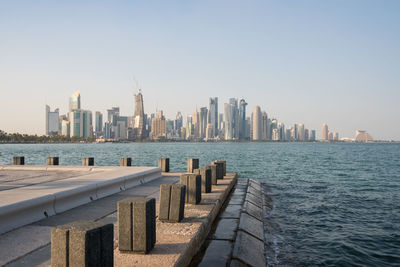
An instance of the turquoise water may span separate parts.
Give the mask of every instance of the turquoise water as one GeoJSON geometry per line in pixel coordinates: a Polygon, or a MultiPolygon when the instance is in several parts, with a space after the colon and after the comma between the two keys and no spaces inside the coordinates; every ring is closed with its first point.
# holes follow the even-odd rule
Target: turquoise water
{"type": "Polygon", "coordinates": [[[119,157],[131,157],[134,165],[155,166],[158,157],[169,157],[172,172],[186,169],[186,157],[199,157],[201,166],[215,159],[227,159],[228,170],[238,172],[240,177],[258,179],[266,184],[265,188],[272,201],[272,210],[265,219],[266,229],[266,248],[268,261],[272,265],[297,266],[323,265],[328,266],[400,266],[400,144],[373,143],[369,144],[343,143],[330,144],[326,143],[131,143],[129,144],[45,144],[23,145],[0,145],[0,164],[11,164],[13,155],[24,155],[26,164],[44,164],[47,156],[59,156],[61,165],[80,165],[82,157],[95,156],[95,165],[119,165],[119,157]]]}

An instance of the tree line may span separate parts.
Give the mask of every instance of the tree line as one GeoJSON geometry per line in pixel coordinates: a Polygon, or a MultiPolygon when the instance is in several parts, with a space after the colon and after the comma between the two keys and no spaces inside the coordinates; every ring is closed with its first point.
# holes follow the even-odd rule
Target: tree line
{"type": "Polygon", "coordinates": [[[4,131],[0,130],[0,143],[64,143],[87,142],[95,142],[96,139],[94,138],[71,137],[60,135],[32,135],[16,133],[7,133],[4,131]]]}

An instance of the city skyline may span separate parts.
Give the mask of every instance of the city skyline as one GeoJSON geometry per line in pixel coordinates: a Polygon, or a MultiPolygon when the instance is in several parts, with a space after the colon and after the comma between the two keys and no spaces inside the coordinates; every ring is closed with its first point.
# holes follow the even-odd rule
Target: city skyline
{"type": "MultiPolygon", "coordinates": [[[[162,110],[156,110],[156,113],[145,113],[143,95],[140,88],[134,96],[134,111],[133,116],[125,116],[121,113],[119,107],[113,107],[107,110],[107,119],[103,121],[103,114],[98,111],[94,112],[82,109],[80,91],[74,92],[69,99],[69,109],[68,113],[60,115],[59,107],[52,112],[49,105],[45,105],[45,135],[59,135],[68,137],[89,138],[95,138],[99,140],[121,140],[138,141],[151,139],[156,140],[185,140],[192,141],[233,140],[274,141],[318,141],[316,130],[307,128],[303,123],[296,123],[289,127],[278,119],[269,117],[267,113],[258,106],[255,106],[251,116],[246,116],[246,108],[248,104],[244,99],[230,98],[228,103],[224,103],[224,113],[218,113],[218,97],[209,97],[209,108],[200,106],[200,113],[196,105],[195,111],[184,120],[181,112],[177,111],[176,118],[172,120],[165,117],[162,110]]],[[[339,132],[328,131],[328,125],[324,122],[319,140],[324,141],[373,141],[373,139],[366,131],[356,130],[356,138],[347,138],[339,139],[339,132]]]]}
{"type": "Polygon", "coordinates": [[[372,1],[287,3],[283,2],[242,4],[238,2],[220,3],[209,2],[177,4],[173,2],[154,5],[147,3],[99,4],[71,2],[59,4],[5,1],[0,12],[0,58],[0,89],[2,93],[0,114],[14,114],[0,116],[0,130],[43,135],[43,107],[47,105],[64,113],[69,109],[65,100],[78,89],[85,99],[84,110],[107,112],[110,107],[119,106],[122,114],[131,115],[133,110],[134,76],[139,80],[146,99],[145,113],[155,113],[156,109],[163,110],[165,118],[175,118],[177,111],[181,111],[185,118],[194,111],[194,107],[209,107],[208,96],[218,97],[220,114],[229,98],[246,99],[248,114],[257,104],[271,117],[277,117],[287,125],[302,123],[319,133],[324,122],[342,137],[354,137],[355,130],[365,130],[377,140],[400,140],[400,126],[398,122],[400,91],[398,87],[400,83],[400,32],[397,26],[400,22],[397,12],[400,6],[396,0],[377,3],[372,1]]]}

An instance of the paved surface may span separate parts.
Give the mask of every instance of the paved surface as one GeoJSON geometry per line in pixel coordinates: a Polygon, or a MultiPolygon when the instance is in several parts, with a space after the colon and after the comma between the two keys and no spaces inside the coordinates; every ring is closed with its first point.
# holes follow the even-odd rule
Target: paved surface
{"type": "Polygon", "coordinates": [[[138,185],[161,177],[161,169],[154,167],[110,167],[92,166],[88,167],[84,166],[0,166],[0,234],[4,233],[17,228],[63,212],[76,207],[128,189],[138,185]]]}
{"type": "Polygon", "coordinates": [[[185,205],[185,219],[180,223],[164,223],[157,220],[157,235],[156,245],[149,255],[125,254],[120,253],[118,249],[117,202],[128,197],[146,196],[156,198],[156,214],[158,215],[159,188],[161,184],[179,182],[179,173],[163,173],[162,177],[152,181],[72,209],[29,225],[14,230],[0,236],[0,266],[50,266],[50,228],[56,226],[79,220],[98,221],[114,223],[114,254],[115,266],[183,266],[188,264],[201,246],[208,234],[212,223],[216,218],[224,200],[229,196],[229,192],[236,181],[237,175],[229,174],[214,187],[211,193],[202,195],[202,202],[198,205],[185,205]]]}
{"type": "Polygon", "coordinates": [[[199,254],[195,257],[190,266],[254,266],[266,266],[266,259],[264,245],[264,227],[262,219],[263,213],[263,206],[267,206],[267,201],[264,199],[261,184],[258,182],[250,179],[239,179],[239,180],[232,194],[228,204],[221,213],[213,227],[214,228],[203,248],[199,254]]]}

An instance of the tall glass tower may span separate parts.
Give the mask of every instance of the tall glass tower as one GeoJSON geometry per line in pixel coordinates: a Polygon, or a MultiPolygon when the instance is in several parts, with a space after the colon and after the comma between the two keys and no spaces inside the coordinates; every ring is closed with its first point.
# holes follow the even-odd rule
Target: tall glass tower
{"type": "Polygon", "coordinates": [[[139,92],[135,97],[135,101],[134,120],[134,126],[136,137],[136,138],[141,139],[145,138],[146,130],[145,131],[144,111],[143,96],[140,89],[139,92]]]}
{"type": "Polygon", "coordinates": [[[70,98],[69,101],[69,111],[72,111],[81,109],[80,92],[78,89],[70,98]]]}
{"type": "Polygon", "coordinates": [[[209,99],[209,114],[208,123],[210,123],[213,125],[214,129],[214,137],[218,135],[218,128],[219,130],[218,123],[218,98],[216,97],[209,99]]]}
{"type": "Polygon", "coordinates": [[[244,140],[247,139],[246,130],[247,125],[246,122],[246,106],[248,105],[244,99],[242,99],[240,100],[239,109],[239,138],[240,140],[244,140]]]}

